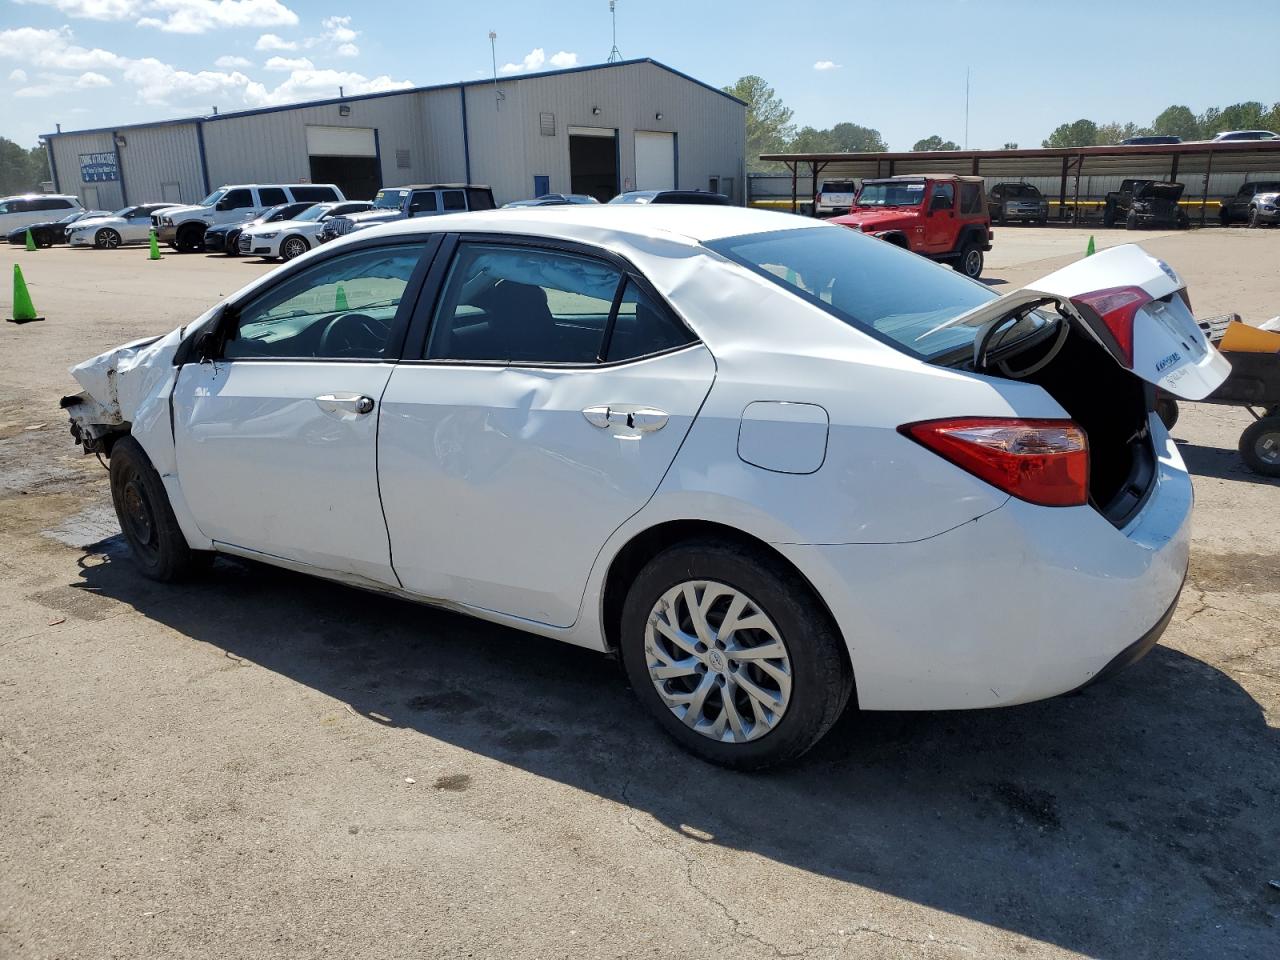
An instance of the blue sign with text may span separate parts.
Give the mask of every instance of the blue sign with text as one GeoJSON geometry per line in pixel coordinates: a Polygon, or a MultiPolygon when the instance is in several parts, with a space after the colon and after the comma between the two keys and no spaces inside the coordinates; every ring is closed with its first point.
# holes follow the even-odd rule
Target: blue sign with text
{"type": "Polygon", "coordinates": [[[80,154],[81,181],[85,183],[104,182],[110,182],[119,180],[116,154],[112,152],[80,154]]]}

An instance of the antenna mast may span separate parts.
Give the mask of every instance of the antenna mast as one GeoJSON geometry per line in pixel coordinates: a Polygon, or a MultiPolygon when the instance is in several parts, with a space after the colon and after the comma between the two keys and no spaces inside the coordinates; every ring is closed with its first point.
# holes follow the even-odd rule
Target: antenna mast
{"type": "Polygon", "coordinates": [[[611,63],[620,61],[623,59],[616,42],[616,0],[609,0],[609,7],[612,25],[612,32],[613,44],[609,55],[606,62],[611,63]]]}
{"type": "Polygon", "coordinates": [[[505,96],[499,88],[498,83],[498,73],[496,63],[496,42],[497,36],[496,32],[490,30],[488,35],[491,45],[491,50],[494,88],[495,94],[495,109],[500,111],[501,102],[505,99],[505,96]]]}

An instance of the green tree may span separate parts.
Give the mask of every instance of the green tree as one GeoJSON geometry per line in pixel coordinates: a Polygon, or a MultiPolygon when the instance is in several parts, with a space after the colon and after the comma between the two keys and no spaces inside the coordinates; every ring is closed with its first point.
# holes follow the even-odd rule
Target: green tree
{"type": "Polygon", "coordinates": [[[941,136],[935,134],[926,138],[917,141],[911,148],[913,152],[928,151],[944,151],[959,150],[960,146],[953,141],[943,140],[941,136]]]}
{"type": "Polygon", "coordinates": [[[1201,138],[1201,130],[1200,123],[1190,109],[1184,105],[1174,105],[1167,108],[1155,118],[1152,124],[1152,129],[1155,134],[1165,136],[1177,136],[1184,140],[1195,140],[1201,138]]]}
{"type": "Polygon", "coordinates": [[[806,153],[882,152],[888,149],[879,131],[850,122],[841,122],[828,129],[818,129],[811,126],[802,127],[788,145],[788,152],[806,153]]]}
{"type": "Polygon", "coordinates": [[[793,111],[785,105],[763,78],[753,75],[742,76],[735,84],[725,87],[723,91],[746,103],[746,138],[747,170],[754,171],[778,169],[777,163],[766,163],[759,160],[760,154],[786,152],[794,131],[791,125],[793,111]]]}
{"type": "Polygon", "coordinates": [[[1098,125],[1096,136],[1096,144],[1101,145],[1120,144],[1123,140],[1138,136],[1150,135],[1152,131],[1148,128],[1140,127],[1134,122],[1121,123],[1117,122],[1111,122],[1098,125]]]}
{"type": "Polygon", "coordinates": [[[1269,116],[1268,109],[1263,103],[1255,101],[1232,104],[1222,109],[1218,118],[1217,129],[1204,129],[1200,132],[1206,138],[1210,138],[1222,130],[1266,129],[1265,123],[1269,116]]]}
{"type": "Polygon", "coordinates": [[[1082,146],[1090,146],[1097,143],[1098,127],[1094,122],[1086,119],[1081,119],[1072,123],[1059,125],[1041,145],[1046,148],[1056,148],[1082,146]]]}
{"type": "Polygon", "coordinates": [[[40,183],[49,179],[46,151],[40,146],[27,149],[6,138],[0,137],[0,195],[38,191],[40,183]]]}

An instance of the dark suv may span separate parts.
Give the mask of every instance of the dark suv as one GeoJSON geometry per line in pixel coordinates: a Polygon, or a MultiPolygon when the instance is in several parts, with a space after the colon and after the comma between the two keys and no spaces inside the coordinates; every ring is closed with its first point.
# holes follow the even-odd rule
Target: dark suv
{"type": "Polygon", "coordinates": [[[1222,201],[1219,213],[1219,218],[1222,225],[1227,225],[1233,222],[1244,222],[1248,220],[1251,203],[1256,194],[1280,192],[1280,182],[1246,182],[1239,189],[1236,195],[1222,201]]]}
{"type": "Polygon", "coordinates": [[[375,196],[372,208],[362,212],[333,217],[327,220],[319,238],[322,243],[358,230],[404,219],[477,210],[488,210],[496,207],[491,188],[485,185],[450,183],[446,184],[412,185],[380,189],[375,196]]]}
{"type": "Polygon", "coordinates": [[[626,192],[613,197],[608,203],[613,204],[687,204],[728,205],[732,202],[724,195],[702,190],[676,190],[642,190],[626,192]]]}

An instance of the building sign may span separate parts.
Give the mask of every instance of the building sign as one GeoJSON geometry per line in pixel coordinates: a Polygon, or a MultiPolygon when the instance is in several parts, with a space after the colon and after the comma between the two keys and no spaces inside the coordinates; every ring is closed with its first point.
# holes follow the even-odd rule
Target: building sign
{"type": "Polygon", "coordinates": [[[113,151],[104,153],[80,154],[81,179],[83,183],[106,182],[119,181],[117,157],[113,151]]]}

